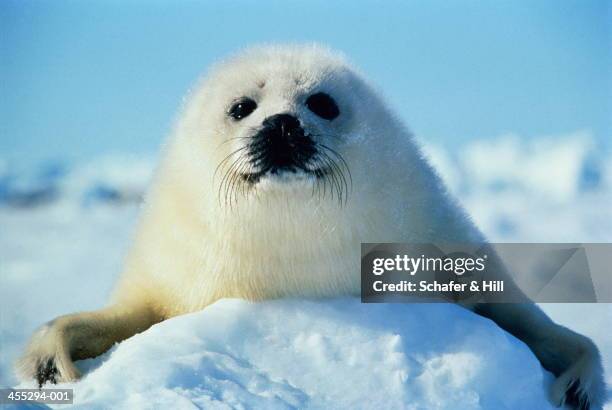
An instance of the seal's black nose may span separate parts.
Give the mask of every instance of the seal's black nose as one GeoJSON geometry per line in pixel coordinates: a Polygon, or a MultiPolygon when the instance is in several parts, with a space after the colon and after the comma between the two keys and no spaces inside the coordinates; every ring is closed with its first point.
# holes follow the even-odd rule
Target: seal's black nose
{"type": "Polygon", "coordinates": [[[296,117],[287,113],[281,113],[270,116],[263,121],[262,127],[249,144],[250,161],[254,168],[264,173],[269,171],[275,173],[282,170],[296,172],[300,169],[306,170],[306,163],[317,153],[314,141],[307,135],[296,117]]]}
{"type": "Polygon", "coordinates": [[[264,127],[281,137],[292,138],[298,137],[303,135],[303,130],[298,119],[292,115],[284,113],[282,114],[276,114],[265,119],[263,123],[264,127]]]}

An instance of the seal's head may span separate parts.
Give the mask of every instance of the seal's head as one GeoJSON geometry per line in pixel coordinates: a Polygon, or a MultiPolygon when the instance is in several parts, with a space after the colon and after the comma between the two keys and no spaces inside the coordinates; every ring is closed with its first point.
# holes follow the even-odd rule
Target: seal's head
{"type": "Polygon", "coordinates": [[[217,65],[196,91],[186,114],[192,127],[191,137],[195,140],[196,155],[206,154],[208,163],[215,163],[213,178],[220,202],[229,205],[245,198],[249,200],[291,191],[294,196],[296,191],[308,192],[310,196],[345,203],[351,191],[351,146],[357,144],[371,121],[367,120],[380,108],[375,95],[356,72],[338,55],[318,45],[303,46],[270,46],[253,48],[217,65]]]}

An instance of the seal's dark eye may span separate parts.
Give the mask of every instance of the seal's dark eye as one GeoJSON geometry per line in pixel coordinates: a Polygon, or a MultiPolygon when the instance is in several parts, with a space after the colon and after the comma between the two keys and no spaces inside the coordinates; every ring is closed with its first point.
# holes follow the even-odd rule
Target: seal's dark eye
{"type": "Polygon", "coordinates": [[[337,117],[340,113],[339,109],[335,101],[327,94],[321,92],[309,96],[306,102],[307,107],[314,113],[320,117],[328,120],[332,120],[337,117]]]}
{"type": "Polygon", "coordinates": [[[257,107],[257,103],[253,100],[245,97],[236,102],[229,110],[228,115],[237,120],[241,120],[251,114],[257,107]]]}

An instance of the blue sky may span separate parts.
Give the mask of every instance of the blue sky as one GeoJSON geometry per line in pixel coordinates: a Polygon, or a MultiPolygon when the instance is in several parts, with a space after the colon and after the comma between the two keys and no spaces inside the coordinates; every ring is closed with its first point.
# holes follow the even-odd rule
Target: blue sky
{"type": "Polygon", "coordinates": [[[589,130],[602,145],[612,136],[612,2],[580,0],[475,1],[471,0],[393,2],[351,1],[266,2],[250,1],[55,1],[3,0],[0,4],[0,154],[24,159],[57,156],[80,157],[115,151],[154,151],[168,132],[185,91],[211,62],[250,44],[264,42],[318,41],[345,52],[376,84],[394,108],[420,138],[456,146],[472,138],[488,138],[511,130],[527,137],[589,130]]]}

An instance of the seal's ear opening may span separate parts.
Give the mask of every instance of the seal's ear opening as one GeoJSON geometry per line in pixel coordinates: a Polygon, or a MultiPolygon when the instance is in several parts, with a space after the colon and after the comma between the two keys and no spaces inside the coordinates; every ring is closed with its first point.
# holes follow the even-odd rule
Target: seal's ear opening
{"type": "Polygon", "coordinates": [[[339,116],[340,112],[338,107],[335,101],[332,97],[325,93],[321,92],[310,95],[306,101],[306,105],[313,113],[322,118],[330,121],[334,119],[339,116]]]}

